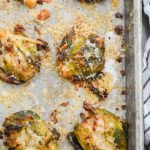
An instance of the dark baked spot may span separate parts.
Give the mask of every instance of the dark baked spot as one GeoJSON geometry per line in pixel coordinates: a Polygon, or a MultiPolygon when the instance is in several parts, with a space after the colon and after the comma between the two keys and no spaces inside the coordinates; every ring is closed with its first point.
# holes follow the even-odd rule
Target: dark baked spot
{"type": "Polygon", "coordinates": [[[121,25],[117,25],[115,28],[115,32],[117,35],[121,35],[123,32],[123,26],[121,25]]]}
{"type": "Polygon", "coordinates": [[[117,18],[123,18],[123,14],[122,14],[118,12],[115,14],[116,19],[117,18]]]}

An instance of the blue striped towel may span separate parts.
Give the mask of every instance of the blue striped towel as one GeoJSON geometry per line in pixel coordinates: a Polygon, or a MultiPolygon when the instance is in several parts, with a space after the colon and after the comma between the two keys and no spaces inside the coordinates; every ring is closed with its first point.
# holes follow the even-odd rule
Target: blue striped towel
{"type": "MultiPolygon", "coordinates": [[[[144,88],[143,92],[144,108],[144,122],[145,130],[144,128],[145,142],[145,148],[148,150],[150,150],[150,38],[149,38],[145,46],[145,48],[143,60],[143,90],[144,88]]],[[[144,10],[145,14],[149,16],[149,20],[150,18],[150,0],[143,0],[144,6],[144,10]]]]}

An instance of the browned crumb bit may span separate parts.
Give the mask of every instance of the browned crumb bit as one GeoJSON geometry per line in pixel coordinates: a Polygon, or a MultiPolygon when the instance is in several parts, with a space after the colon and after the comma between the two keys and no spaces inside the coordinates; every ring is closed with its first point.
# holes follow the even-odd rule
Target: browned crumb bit
{"type": "Polygon", "coordinates": [[[121,25],[117,25],[115,28],[115,33],[119,35],[121,35],[123,32],[123,26],[121,25]]]}
{"type": "Polygon", "coordinates": [[[121,70],[120,73],[122,76],[125,76],[125,70],[121,70]]]}
{"type": "Polygon", "coordinates": [[[115,60],[119,63],[123,62],[122,61],[122,58],[120,57],[119,57],[115,60]]]}
{"type": "Polygon", "coordinates": [[[94,107],[91,105],[93,104],[91,104],[86,101],[85,102],[84,100],[83,107],[86,111],[93,112],[94,111],[94,107]]]}
{"type": "Polygon", "coordinates": [[[57,110],[54,110],[50,115],[50,120],[55,124],[58,122],[57,118],[57,114],[58,114],[57,110]]]}
{"type": "Polygon", "coordinates": [[[9,42],[6,42],[8,43],[4,45],[6,50],[10,52],[11,51],[13,50],[13,44],[9,42]]]}
{"type": "Polygon", "coordinates": [[[123,14],[122,14],[118,12],[115,14],[116,19],[117,18],[123,18],[123,14]]]}
{"type": "Polygon", "coordinates": [[[49,10],[45,9],[42,9],[39,13],[37,17],[38,19],[42,21],[48,19],[50,17],[50,13],[49,10]]]}
{"type": "Polygon", "coordinates": [[[41,42],[43,43],[41,44],[37,44],[37,50],[39,51],[45,49],[45,50],[49,50],[49,48],[48,43],[40,39],[36,39],[41,42]]]}
{"type": "Polygon", "coordinates": [[[25,30],[26,29],[22,26],[24,25],[19,24],[15,24],[17,25],[14,27],[14,32],[23,34],[25,30]]]}
{"type": "Polygon", "coordinates": [[[126,91],[124,89],[121,93],[122,95],[126,95],[126,91]]]}
{"type": "Polygon", "coordinates": [[[55,140],[59,140],[60,136],[61,136],[59,132],[54,128],[52,131],[53,136],[55,140]]]}
{"type": "Polygon", "coordinates": [[[37,0],[38,5],[39,4],[44,4],[42,3],[47,2],[48,3],[52,1],[53,0],[37,0]]]}
{"type": "Polygon", "coordinates": [[[64,106],[65,107],[69,105],[69,102],[64,102],[60,104],[60,106],[64,106]]]}
{"type": "Polygon", "coordinates": [[[126,105],[122,105],[121,108],[122,110],[126,110],[127,106],[126,105]]]}
{"type": "Polygon", "coordinates": [[[80,90],[78,89],[84,86],[84,83],[81,81],[72,82],[74,83],[74,86],[75,90],[80,90]]]}
{"type": "Polygon", "coordinates": [[[88,116],[89,115],[84,112],[81,112],[80,115],[82,119],[86,119],[88,116]]]}

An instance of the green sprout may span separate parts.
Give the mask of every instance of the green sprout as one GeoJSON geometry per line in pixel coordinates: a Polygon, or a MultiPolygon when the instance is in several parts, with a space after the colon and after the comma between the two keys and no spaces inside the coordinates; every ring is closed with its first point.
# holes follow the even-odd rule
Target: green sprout
{"type": "Polygon", "coordinates": [[[29,110],[25,110],[27,111],[21,111],[9,116],[9,117],[6,118],[3,124],[4,130],[5,141],[5,145],[10,149],[21,150],[31,149],[38,150],[58,150],[58,146],[55,140],[54,140],[53,136],[51,132],[48,128],[43,120],[42,121],[38,114],[29,110]]]}

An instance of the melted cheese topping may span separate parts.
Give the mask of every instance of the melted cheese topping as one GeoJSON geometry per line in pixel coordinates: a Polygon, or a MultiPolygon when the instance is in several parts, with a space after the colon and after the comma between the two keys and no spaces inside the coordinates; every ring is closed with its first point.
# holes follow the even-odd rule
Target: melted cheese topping
{"type": "Polygon", "coordinates": [[[101,150],[116,150],[116,148],[115,144],[111,144],[115,141],[114,140],[112,137],[112,143],[111,143],[108,141],[107,140],[104,134],[105,134],[105,132],[109,131],[111,127],[111,124],[107,125],[106,126],[105,121],[102,115],[98,115],[96,116],[95,116],[87,120],[87,122],[83,124],[84,127],[90,129],[88,130],[92,132],[89,132],[93,134],[91,135],[90,135],[92,139],[92,141],[94,141],[95,146],[101,150]]]}
{"type": "Polygon", "coordinates": [[[114,85],[113,82],[113,77],[111,73],[105,73],[105,74],[102,78],[98,80],[98,87],[104,89],[106,89],[108,92],[109,94],[112,90],[114,85]]]}

